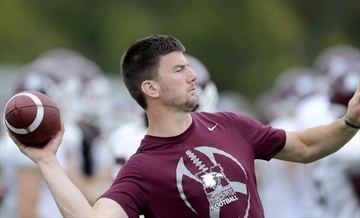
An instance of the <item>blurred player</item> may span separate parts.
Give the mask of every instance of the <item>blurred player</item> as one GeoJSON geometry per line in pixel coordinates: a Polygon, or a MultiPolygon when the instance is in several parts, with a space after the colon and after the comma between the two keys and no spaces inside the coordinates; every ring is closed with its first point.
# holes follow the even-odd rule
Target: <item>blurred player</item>
{"type": "Polygon", "coordinates": [[[189,66],[196,72],[197,76],[196,84],[197,88],[196,90],[199,101],[195,110],[198,111],[213,112],[217,111],[217,108],[219,100],[219,95],[218,90],[216,85],[211,79],[211,75],[209,71],[205,65],[197,58],[191,55],[187,54],[184,56],[187,58],[189,66]]]}
{"type": "MultiPolygon", "coordinates": [[[[17,148],[6,134],[2,132],[1,145],[4,152],[1,159],[2,163],[0,165],[4,174],[4,178],[5,194],[1,212],[4,217],[57,217],[61,215],[46,185],[43,183],[36,165],[19,155],[17,148]]],[[[64,106],[57,98],[63,94],[63,90],[59,89],[59,84],[64,80],[63,76],[67,74],[59,69],[64,69],[63,62],[58,61],[58,58],[50,57],[43,55],[21,69],[21,74],[15,84],[14,93],[26,90],[35,90],[45,93],[55,100],[59,105],[64,106]],[[55,73],[55,68],[58,72],[55,73]]],[[[75,149],[81,144],[81,133],[74,123],[70,121],[66,123],[69,130],[64,136],[63,142],[58,154],[59,161],[66,170],[69,166],[66,165],[66,157],[68,148],[75,149]]],[[[68,108],[61,107],[63,111],[68,108]]]]}
{"type": "MultiPolygon", "coordinates": [[[[98,196],[98,192],[102,192],[104,187],[96,193],[94,187],[88,188],[92,177],[95,173],[95,167],[100,168],[96,160],[100,160],[101,154],[100,150],[95,150],[97,159],[94,160],[91,155],[96,146],[89,147],[95,142],[96,137],[99,132],[98,127],[92,128],[90,124],[95,123],[97,116],[94,112],[101,112],[101,108],[93,110],[91,114],[87,108],[94,108],[95,102],[100,104],[104,97],[98,94],[103,92],[100,85],[104,84],[104,79],[99,68],[95,64],[76,52],[66,49],[54,49],[44,53],[27,65],[21,70],[21,74],[15,85],[14,93],[26,90],[35,90],[40,91],[48,95],[57,102],[61,108],[62,114],[62,118],[66,120],[67,132],[64,136],[63,142],[59,149],[58,156],[60,162],[67,172],[78,185],[84,189],[83,191],[92,202],[98,196]]],[[[7,217],[11,217],[19,215],[23,217],[58,217],[60,214],[55,203],[52,199],[50,192],[40,179],[40,175],[36,166],[19,154],[16,147],[6,135],[2,139],[1,145],[5,152],[4,157],[0,161],[9,162],[15,170],[9,171],[8,164],[1,164],[6,178],[5,196],[2,213],[7,217]],[[11,181],[28,181],[15,186],[11,181]],[[19,195],[23,196],[21,198],[15,197],[19,195]]]]}
{"type": "Polygon", "coordinates": [[[251,104],[249,100],[244,96],[239,93],[231,91],[222,91],[219,96],[219,99],[217,107],[217,111],[229,111],[237,113],[241,113],[254,118],[256,117],[256,114],[253,112],[251,104]]]}
{"type": "MultiPolygon", "coordinates": [[[[286,162],[274,159],[268,163],[261,161],[256,162],[257,175],[259,183],[259,193],[262,200],[265,213],[270,217],[308,217],[305,203],[310,201],[311,197],[308,193],[312,190],[311,182],[304,180],[308,175],[306,165],[301,165],[296,163],[286,162]]],[[[265,98],[266,95],[261,96],[258,105],[260,116],[269,123],[272,127],[286,129],[290,131],[299,131],[304,129],[297,119],[296,114],[296,109],[301,101],[311,96],[321,93],[317,86],[322,83],[315,70],[303,67],[294,67],[288,69],[281,73],[279,77],[274,82],[271,92],[268,99],[265,98]]],[[[310,110],[314,110],[314,105],[312,105],[310,110]]]]}
{"type": "MultiPolygon", "coordinates": [[[[317,162],[310,165],[311,176],[314,188],[313,197],[313,203],[320,209],[318,214],[313,214],[314,216],[329,217],[360,217],[359,185],[360,171],[360,136],[358,131],[356,136],[337,152],[317,162]]],[[[321,122],[328,113],[329,119],[341,117],[346,109],[348,100],[351,98],[356,88],[360,83],[360,51],[354,47],[346,46],[339,46],[330,48],[321,53],[315,61],[315,67],[327,78],[329,86],[328,93],[328,107],[325,107],[327,113],[316,110],[309,110],[307,105],[314,105],[316,102],[305,102],[303,106],[298,109],[299,120],[305,126],[316,124],[325,124],[329,122],[321,122]]]]}
{"type": "MultiPolygon", "coordinates": [[[[265,210],[269,216],[280,217],[358,217],[360,208],[352,184],[356,184],[358,172],[360,172],[360,160],[359,135],[357,135],[345,146],[338,152],[314,163],[307,165],[292,164],[275,160],[269,165],[261,164],[262,177],[265,173],[279,176],[269,177],[265,175],[266,183],[260,183],[260,192],[262,196],[265,210]],[[274,200],[275,192],[277,200],[275,205],[274,200]],[[289,203],[286,207],[282,205],[289,203]]],[[[316,72],[319,71],[308,85],[299,86],[307,92],[314,89],[308,86],[314,84],[316,91],[300,98],[294,96],[293,99],[299,99],[289,108],[291,113],[283,115],[271,122],[271,126],[296,130],[306,129],[310,126],[327,124],[344,114],[348,102],[360,81],[360,74],[358,62],[359,54],[356,49],[348,47],[330,48],[320,55],[315,62],[316,72]],[[331,84],[325,86],[318,84],[331,84]]]]}
{"type": "Polygon", "coordinates": [[[318,74],[315,70],[304,67],[293,67],[288,69],[281,73],[275,80],[273,85],[270,90],[266,91],[257,99],[256,103],[256,107],[258,115],[260,120],[265,123],[269,123],[276,119],[283,117],[293,116],[293,111],[297,103],[304,98],[311,95],[315,93],[319,93],[319,87],[322,87],[323,80],[315,76],[318,74]]]}

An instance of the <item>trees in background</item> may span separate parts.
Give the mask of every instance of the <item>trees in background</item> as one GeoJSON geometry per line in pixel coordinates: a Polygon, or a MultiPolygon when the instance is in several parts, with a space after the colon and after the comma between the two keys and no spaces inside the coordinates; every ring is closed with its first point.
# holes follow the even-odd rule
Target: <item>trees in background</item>
{"type": "Polygon", "coordinates": [[[42,1],[0,0],[0,63],[23,65],[46,50],[57,47],[67,47],[78,51],[99,64],[108,73],[119,73],[119,62],[121,55],[130,43],[136,39],[150,34],[159,33],[173,34],[183,41],[189,53],[201,59],[208,67],[220,90],[225,89],[237,91],[252,99],[270,86],[274,78],[286,68],[296,65],[311,65],[314,58],[321,50],[336,44],[348,44],[359,47],[360,43],[359,28],[355,25],[360,23],[360,3],[356,1],[267,1],[263,0],[251,1],[217,1],[213,0],[195,1],[80,1],[42,1]]]}

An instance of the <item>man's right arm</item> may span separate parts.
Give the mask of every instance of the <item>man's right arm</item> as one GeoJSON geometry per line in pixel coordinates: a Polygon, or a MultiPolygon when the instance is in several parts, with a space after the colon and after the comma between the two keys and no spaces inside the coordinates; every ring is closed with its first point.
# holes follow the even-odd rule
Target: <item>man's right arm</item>
{"type": "Polygon", "coordinates": [[[85,197],[75,185],[71,181],[62,169],[56,158],[51,159],[53,160],[42,161],[44,162],[38,162],[38,165],[43,176],[48,185],[57,204],[61,212],[64,217],[96,217],[103,218],[107,217],[116,218],[114,217],[122,218],[126,218],[128,217],[122,207],[116,202],[110,199],[104,198],[100,198],[92,207],[89,203],[85,197]]]}
{"type": "Polygon", "coordinates": [[[128,218],[128,216],[120,205],[111,199],[101,198],[92,207],[90,204],[78,188],[73,184],[60,165],[56,157],[56,153],[60,145],[65,131],[63,121],[61,127],[56,136],[51,140],[42,149],[24,145],[9,133],[10,136],[23,154],[24,154],[38,165],[40,171],[48,185],[49,188],[61,212],[64,217],[86,217],[97,218],[95,217],[104,218],[108,217],[115,218],[128,218]]]}

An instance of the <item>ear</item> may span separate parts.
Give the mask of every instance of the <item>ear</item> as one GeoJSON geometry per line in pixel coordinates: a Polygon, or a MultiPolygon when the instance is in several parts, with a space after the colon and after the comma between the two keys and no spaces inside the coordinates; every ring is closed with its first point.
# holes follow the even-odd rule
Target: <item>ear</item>
{"type": "Polygon", "coordinates": [[[155,81],[151,80],[146,80],[142,82],[141,86],[142,92],[146,95],[150,97],[155,98],[159,97],[159,87],[157,83],[155,81]]]}

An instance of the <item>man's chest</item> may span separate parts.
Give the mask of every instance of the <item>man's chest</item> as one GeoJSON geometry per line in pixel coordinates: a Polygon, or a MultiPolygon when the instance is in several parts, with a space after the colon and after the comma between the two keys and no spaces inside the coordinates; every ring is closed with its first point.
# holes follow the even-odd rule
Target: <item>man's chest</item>
{"type": "Polygon", "coordinates": [[[163,193],[152,193],[158,195],[160,199],[170,199],[175,200],[187,210],[191,211],[195,214],[208,214],[212,217],[221,217],[216,215],[222,213],[235,215],[234,210],[238,214],[244,215],[249,207],[251,196],[250,191],[253,190],[254,183],[252,179],[253,175],[253,160],[248,157],[252,155],[240,151],[232,152],[232,149],[227,149],[221,146],[211,145],[212,140],[203,140],[203,142],[195,145],[182,146],[186,149],[182,149],[177,150],[177,155],[170,155],[163,159],[162,166],[153,178],[159,187],[162,187],[163,193]]]}

